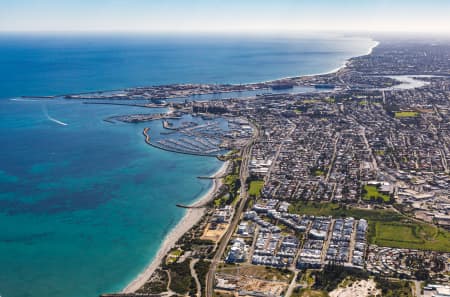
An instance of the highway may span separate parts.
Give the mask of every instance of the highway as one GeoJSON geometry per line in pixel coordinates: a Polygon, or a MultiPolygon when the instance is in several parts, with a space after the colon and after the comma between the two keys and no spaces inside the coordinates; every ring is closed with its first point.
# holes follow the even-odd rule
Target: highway
{"type": "Polygon", "coordinates": [[[253,126],[255,130],[253,137],[241,151],[242,161],[240,168],[240,180],[241,184],[240,193],[240,198],[237,206],[232,220],[226,232],[218,246],[216,253],[212,260],[208,273],[206,277],[206,287],[205,291],[207,297],[212,297],[214,290],[215,273],[218,265],[235,230],[240,219],[243,210],[244,210],[248,197],[246,183],[248,176],[248,166],[251,155],[251,149],[254,142],[259,136],[259,130],[257,127],[253,126]]]}

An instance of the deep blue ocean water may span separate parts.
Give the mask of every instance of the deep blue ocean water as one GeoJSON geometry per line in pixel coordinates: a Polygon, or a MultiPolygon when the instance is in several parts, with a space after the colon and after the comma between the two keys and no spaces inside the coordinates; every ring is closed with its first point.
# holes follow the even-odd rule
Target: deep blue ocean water
{"type": "Polygon", "coordinates": [[[54,36],[0,35],[0,270],[0,296],[5,297],[44,296],[49,297],[94,297],[100,293],[120,290],[143,269],[152,258],[167,233],[181,218],[184,211],[175,207],[176,203],[190,203],[210,188],[210,181],[197,179],[196,176],[213,174],[220,166],[220,162],[212,158],[181,155],[157,150],[146,145],[141,134],[144,127],[150,127],[155,134],[162,129],[160,123],[127,124],[121,123],[112,124],[102,120],[108,116],[143,112],[140,108],[99,105],[85,105],[75,101],[13,101],[8,99],[23,95],[48,95],[172,83],[245,83],[296,75],[326,72],[340,66],[348,58],[366,53],[374,43],[371,39],[333,36],[305,37],[199,36],[54,36]],[[68,125],[61,125],[51,120],[52,117],[68,125]]]}

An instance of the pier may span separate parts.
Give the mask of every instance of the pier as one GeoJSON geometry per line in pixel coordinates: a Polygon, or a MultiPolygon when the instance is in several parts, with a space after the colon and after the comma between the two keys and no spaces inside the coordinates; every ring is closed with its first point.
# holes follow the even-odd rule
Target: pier
{"type": "Polygon", "coordinates": [[[93,105],[109,105],[126,106],[139,107],[143,107],[147,108],[149,106],[141,104],[125,103],[121,103],[103,102],[88,102],[84,101],[86,102],[82,102],[82,104],[93,105]]]}

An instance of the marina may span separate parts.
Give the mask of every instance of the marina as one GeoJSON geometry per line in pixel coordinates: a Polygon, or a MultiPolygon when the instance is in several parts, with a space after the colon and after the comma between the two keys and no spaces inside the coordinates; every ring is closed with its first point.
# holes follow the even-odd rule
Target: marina
{"type": "Polygon", "coordinates": [[[156,148],[168,151],[185,154],[202,156],[217,157],[226,153],[229,149],[233,148],[240,143],[245,143],[251,134],[248,131],[249,123],[245,120],[238,122],[222,118],[216,118],[214,119],[196,116],[185,115],[178,118],[164,119],[160,116],[156,116],[153,120],[161,120],[163,130],[159,132],[154,132],[154,135],[150,136],[150,129],[145,127],[143,133],[146,143],[156,148]]]}

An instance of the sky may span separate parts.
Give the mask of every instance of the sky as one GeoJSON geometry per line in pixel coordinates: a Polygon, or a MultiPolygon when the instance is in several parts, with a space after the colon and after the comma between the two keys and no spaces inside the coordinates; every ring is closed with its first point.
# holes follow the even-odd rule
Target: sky
{"type": "Polygon", "coordinates": [[[180,32],[230,32],[307,31],[364,31],[373,32],[396,31],[450,33],[450,0],[0,0],[0,31],[107,31],[180,32]]]}

